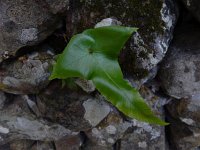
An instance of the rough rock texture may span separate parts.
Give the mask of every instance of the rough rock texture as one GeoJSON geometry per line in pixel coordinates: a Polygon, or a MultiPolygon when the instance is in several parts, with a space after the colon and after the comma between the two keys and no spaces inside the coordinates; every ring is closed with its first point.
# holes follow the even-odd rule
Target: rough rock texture
{"type": "Polygon", "coordinates": [[[7,147],[7,149],[5,148],[4,150],[54,150],[54,148],[53,143],[49,142],[34,141],[28,140],[16,140],[10,143],[10,146],[7,147]]]}
{"type": "Polygon", "coordinates": [[[57,141],[55,141],[56,150],[80,150],[80,149],[82,146],[84,142],[84,136],[81,136],[81,134],[77,135],[74,135],[69,137],[69,136],[64,137],[61,139],[57,141]]]}
{"type": "Polygon", "coordinates": [[[15,55],[16,51],[20,48],[28,45],[32,45],[40,42],[50,35],[54,30],[60,26],[61,20],[61,13],[65,12],[68,8],[69,0],[54,1],[48,0],[37,1],[33,0],[25,1],[27,0],[17,0],[13,1],[7,0],[0,0],[0,32],[1,30],[0,39],[0,63],[4,59],[8,58],[11,55],[15,55]]]}
{"type": "Polygon", "coordinates": [[[200,98],[199,96],[195,96],[194,98],[188,99],[175,100],[170,103],[167,107],[168,113],[169,111],[168,119],[170,123],[169,130],[170,135],[169,138],[171,144],[173,149],[177,150],[181,149],[182,150],[194,149],[199,147],[200,145],[200,128],[199,130],[200,125],[199,120],[200,122],[200,116],[199,118],[200,112],[200,103],[199,105],[200,98]]]}
{"type": "Polygon", "coordinates": [[[179,28],[175,36],[172,44],[169,49],[169,52],[166,57],[160,69],[159,74],[160,79],[162,83],[162,85],[165,91],[171,96],[178,98],[191,96],[196,94],[200,94],[200,72],[199,74],[200,63],[199,59],[200,55],[200,30],[199,25],[187,24],[189,25],[184,25],[179,28]]]}
{"type": "MultiPolygon", "coordinates": [[[[165,135],[164,127],[154,125],[150,125],[146,123],[143,123],[133,119],[132,122],[132,127],[127,130],[123,137],[120,139],[121,149],[124,150],[136,149],[137,150],[157,150],[155,149],[167,150],[168,148],[165,135]]],[[[167,99],[160,97],[159,97],[152,93],[152,91],[148,88],[143,86],[140,90],[143,96],[149,104],[152,107],[156,114],[158,114],[161,116],[163,116],[163,109],[162,107],[164,103],[167,99]]]]}
{"type": "MultiPolygon", "coordinates": [[[[138,121],[134,120],[124,120],[124,118],[113,108],[112,110],[104,120],[100,122],[97,126],[86,132],[88,139],[86,142],[86,146],[85,149],[102,149],[109,150],[113,148],[113,146],[123,150],[135,149],[154,150],[158,148],[164,149],[166,148],[164,128],[159,126],[150,125],[146,123],[142,123],[138,121]]],[[[165,99],[158,97],[152,93],[150,89],[145,87],[141,88],[141,92],[143,96],[153,109],[155,112],[161,116],[163,116],[162,103],[165,99]]],[[[93,116],[94,115],[89,116],[92,118],[93,116]]]]}
{"type": "Polygon", "coordinates": [[[48,77],[49,79],[50,73],[50,68],[51,68],[54,61],[54,53],[49,50],[52,50],[48,47],[44,47],[39,49],[41,50],[37,52],[33,52],[26,55],[24,55],[11,62],[6,62],[0,66],[0,89],[9,93],[18,94],[30,94],[39,93],[39,91],[45,87],[49,82],[48,77]]]}
{"type": "Polygon", "coordinates": [[[11,96],[7,97],[6,101],[8,101],[6,106],[4,109],[0,110],[1,117],[0,118],[0,145],[16,139],[28,139],[32,140],[51,141],[56,140],[61,138],[67,135],[71,135],[71,131],[58,124],[53,124],[45,120],[37,118],[36,116],[32,114],[27,104],[26,105],[27,96],[19,96],[9,95],[11,96]]]}
{"type": "Polygon", "coordinates": [[[49,87],[45,89],[42,93],[37,96],[37,102],[39,105],[39,109],[42,113],[42,116],[46,118],[50,119],[54,122],[60,123],[61,124],[67,128],[73,130],[71,131],[77,132],[91,128],[91,124],[84,118],[85,108],[84,110],[83,102],[92,97],[88,95],[79,89],[75,90],[70,89],[66,87],[62,89],[61,82],[53,82],[53,83],[49,85],[49,87]]]}
{"type": "Polygon", "coordinates": [[[177,15],[175,5],[171,0],[162,0],[156,1],[152,0],[148,1],[132,0],[113,0],[107,1],[105,0],[101,1],[97,0],[93,1],[85,0],[81,1],[79,0],[75,0],[71,2],[69,11],[68,11],[66,28],[67,30],[68,36],[78,32],[80,32],[84,29],[93,27],[95,24],[105,18],[116,18],[116,20],[122,23],[122,25],[139,27],[138,33],[133,37],[131,44],[127,46],[127,50],[121,56],[121,63],[126,74],[131,74],[136,76],[143,77],[147,75],[149,70],[156,66],[159,61],[163,58],[166,52],[172,37],[173,30],[177,19],[177,15]]]}

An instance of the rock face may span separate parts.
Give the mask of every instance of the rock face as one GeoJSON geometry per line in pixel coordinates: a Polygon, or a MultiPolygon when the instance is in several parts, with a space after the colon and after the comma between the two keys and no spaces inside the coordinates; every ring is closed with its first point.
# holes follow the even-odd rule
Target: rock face
{"type": "Polygon", "coordinates": [[[163,88],[167,94],[176,98],[179,98],[179,100],[173,99],[167,106],[167,119],[170,125],[167,129],[169,136],[168,138],[171,146],[171,149],[176,150],[183,150],[192,149],[196,150],[199,149],[200,143],[200,129],[199,131],[200,123],[199,124],[200,118],[199,119],[200,110],[200,99],[199,95],[200,85],[199,78],[200,76],[199,71],[200,43],[199,45],[200,31],[199,24],[189,17],[186,17],[185,21],[180,24],[177,28],[174,38],[167,54],[164,61],[161,66],[159,73],[159,77],[163,88]]]}
{"type": "Polygon", "coordinates": [[[46,86],[49,82],[48,77],[49,79],[50,73],[50,68],[51,68],[54,61],[54,54],[49,50],[52,50],[47,47],[48,48],[40,48],[41,52],[35,52],[24,55],[11,62],[7,62],[2,65],[1,66],[0,73],[1,71],[0,78],[0,89],[9,93],[18,94],[32,94],[37,93],[46,86]]]}
{"type": "Polygon", "coordinates": [[[138,27],[139,29],[137,34],[135,34],[130,45],[127,48],[121,56],[120,60],[125,73],[137,76],[143,77],[147,75],[149,70],[150,70],[156,66],[158,62],[160,62],[164,56],[166,52],[172,37],[173,30],[177,19],[176,5],[170,0],[162,0],[156,1],[152,0],[148,1],[132,0],[112,0],[108,1],[104,0],[102,1],[96,0],[94,1],[84,0],[80,2],[79,0],[75,0],[71,3],[69,11],[67,15],[67,22],[66,27],[68,35],[83,31],[83,29],[90,28],[94,26],[98,22],[105,18],[114,18],[123,25],[128,26],[138,27]]]}
{"type": "MultiPolygon", "coordinates": [[[[124,150],[135,149],[154,150],[158,148],[162,149],[166,149],[165,137],[164,128],[159,126],[150,125],[146,123],[142,123],[138,121],[134,120],[124,120],[118,112],[117,113],[115,109],[112,109],[105,119],[100,122],[97,126],[86,132],[87,138],[88,136],[88,141],[86,141],[86,145],[85,149],[88,150],[97,149],[101,150],[102,149],[109,150],[113,148],[113,144],[115,148],[116,148],[124,150]]],[[[145,87],[144,86],[141,90],[142,95],[143,95],[149,104],[157,114],[163,115],[162,104],[159,102],[164,100],[163,99],[158,97],[152,93],[150,89],[145,87]],[[156,105],[155,103],[156,100],[156,105]]]]}
{"type": "Polygon", "coordinates": [[[9,57],[11,55],[15,55],[15,52],[20,48],[29,45],[37,44],[43,40],[52,33],[55,29],[59,27],[61,19],[60,14],[67,10],[69,2],[68,0],[55,1],[45,0],[41,1],[29,0],[30,1],[22,0],[18,0],[12,1],[8,0],[0,1],[0,32],[1,30],[0,39],[0,63],[4,59],[9,57]]]}
{"type": "Polygon", "coordinates": [[[195,96],[190,99],[186,99],[176,100],[172,101],[168,106],[167,104],[167,109],[169,113],[169,117],[168,118],[170,122],[169,130],[170,136],[169,138],[173,148],[179,150],[179,149],[183,150],[192,149],[198,148],[200,144],[200,129],[199,131],[200,124],[200,120],[199,116],[200,112],[200,103],[199,105],[200,98],[199,96],[195,96]]]}
{"type": "Polygon", "coordinates": [[[27,97],[29,96],[17,96],[11,95],[6,99],[7,103],[7,107],[3,109],[0,110],[1,117],[0,118],[0,145],[11,141],[17,139],[28,139],[33,140],[50,141],[57,140],[65,136],[70,135],[71,135],[71,131],[58,124],[53,124],[45,120],[41,119],[36,119],[37,117],[31,113],[31,112],[27,104],[27,97]]]}
{"type": "Polygon", "coordinates": [[[200,27],[196,21],[191,21],[192,14],[200,22],[200,2],[196,0],[181,0],[186,7],[177,7],[176,0],[51,0],[0,0],[0,150],[113,150],[198,150],[200,145],[200,40],[200,27]],[[158,117],[165,119],[171,124],[166,127],[153,125],[141,122],[125,116],[109,103],[98,92],[92,82],[82,79],[57,80],[49,81],[52,65],[55,61],[57,54],[61,53],[72,35],[81,32],[85,29],[101,27],[110,25],[119,25],[135,27],[139,28],[126,44],[119,57],[119,61],[125,78],[134,86],[139,88],[142,96],[158,117]],[[173,32],[180,12],[181,17],[176,27],[175,35],[172,43],[173,32]],[[164,60],[159,66],[158,64],[165,56],[164,60]],[[166,104],[166,115],[164,110],[166,104]]]}
{"type": "Polygon", "coordinates": [[[185,25],[179,28],[175,36],[172,44],[169,49],[169,53],[167,55],[161,67],[159,74],[159,76],[162,82],[162,85],[165,91],[171,96],[178,98],[191,96],[200,93],[200,75],[199,73],[200,63],[199,59],[200,55],[200,46],[199,42],[200,36],[200,28],[196,25],[192,25],[188,24],[190,25],[185,25]]]}

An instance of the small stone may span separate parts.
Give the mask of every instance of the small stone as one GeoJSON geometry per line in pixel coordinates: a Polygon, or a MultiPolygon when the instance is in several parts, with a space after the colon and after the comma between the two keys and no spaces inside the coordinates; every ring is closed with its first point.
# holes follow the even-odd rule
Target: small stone
{"type": "Polygon", "coordinates": [[[106,126],[106,131],[110,134],[116,134],[117,129],[114,127],[116,126],[110,125],[107,127],[106,126]]]}
{"type": "Polygon", "coordinates": [[[90,124],[94,127],[100,123],[109,113],[111,109],[109,108],[111,107],[104,102],[96,99],[89,99],[83,103],[83,105],[85,109],[85,113],[84,118],[89,121],[90,124]]]}
{"type": "Polygon", "coordinates": [[[144,140],[143,142],[139,142],[138,145],[138,147],[142,148],[146,148],[147,146],[147,144],[144,140]]]}
{"type": "Polygon", "coordinates": [[[123,24],[119,21],[115,19],[109,18],[105,18],[107,19],[104,19],[100,22],[95,25],[95,29],[96,28],[107,26],[117,25],[121,25],[123,24]]]}
{"type": "Polygon", "coordinates": [[[78,79],[75,80],[75,83],[79,86],[85,91],[88,93],[90,93],[94,91],[95,91],[95,86],[91,80],[87,80],[78,78],[78,79]]]}
{"type": "Polygon", "coordinates": [[[108,140],[107,140],[110,144],[114,144],[115,142],[112,138],[108,138],[108,140]]]}
{"type": "Polygon", "coordinates": [[[54,57],[41,47],[40,48],[39,47],[40,51],[41,52],[24,55],[15,60],[10,63],[4,63],[1,67],[0,71],[3,72],[0,76],[0,90],[10,93],[15,94],[32,94],[39,93],[39,91],[46,87],[50,81],[49,81],[48,77],[50,76],[50,68],[54,62],[54,57]]]}
{"type": "Polygon", "coordinates": [[[40,118],[41,114],[35,102],[34,102],[26,95],[22,97],[27,101],[27,103],[30,108],[35,114],[38,118],[39,116],[40,118]]]}
{"type": "Polygon", "coordinates": [[[0,133],[4,134],[8,134],[9,133],[9,129],[2,126],[0,126],[0,133]]]}

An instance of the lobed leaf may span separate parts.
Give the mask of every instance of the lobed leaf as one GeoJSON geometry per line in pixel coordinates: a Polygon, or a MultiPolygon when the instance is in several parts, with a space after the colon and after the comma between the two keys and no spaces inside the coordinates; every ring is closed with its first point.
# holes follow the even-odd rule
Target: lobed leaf
{"type": "Polygon", "coordinates": [[[128,27],[116,26],[109,26],[107,27],[103,27],[92,29],[87,30],[80,34],[76,35],[72,38],[62,54],[59,57],[56,64],[54,65],[53,72],[50,78],[51,79],[57,78],[61,79],[65,79],[71,77],[78,77],[87,79],[93,81],[96,87],[102,95],[104,95],[107,99],[110,102],[126,115],[133,118],[143,121],[155,124],[164,125],[168,124],[156,117],[140,95],[138,91],[132,87],[127,81],[123,79],[123,75],[118,62],[118,56],[121,50],[126,42],[129,38],[137,29],[128,27]]]}

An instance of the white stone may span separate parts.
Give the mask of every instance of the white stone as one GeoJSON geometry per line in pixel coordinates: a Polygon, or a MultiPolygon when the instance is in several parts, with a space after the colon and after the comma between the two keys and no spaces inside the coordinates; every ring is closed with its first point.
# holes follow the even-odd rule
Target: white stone
{"type": "Polygon", "coordinates": [[[109,114],[111,110],[109,106],[109,104],[108,106],[105,102],[95,99],[89,99],[83,103],[84,109],[85,107],[85,112],[84,117],[93,127],[97,125],[109,114]]]}
{"type": "Polygon", "coordinates": [[[108,140],[108,143],[114,144],[115,142],[112,138],[108,138],[107,142],[108,140]]]}
{"type": "Polygon", "coordinates": [[[189,118],[180,118],[182,121],[183,122],[189,125],[193,125],[194,124],[194,120],[193,120],[189,118]]]}
{"type": "Polygon", "coordinates": [[[2,126],[0,126],[0,133],[4,134],[8,134],[9,133],[9,129],[2,126]]]}
{"type": "Polygon", "coordinates": [[[115,19],[109,18],[105,18],[107,19],[104,19],[100,22],[95,25],[95,29],[96,28],[102,27],[115,25],[119,25],[123,24],[119,21],[115,19]]]}
{"type": "Polygon", "coordinates": [[[116,126],[110,125],[106,127],[106,129],[107,133],[112,134],[116,134],[117,129],[114,127],[116,126]]]}
{"type": "Polygon", "coordinates": [[[139,142],[138,145],[140,148],[146,148],[147,146],[147,144],[144,140],[143,142],[139,142]]]}

